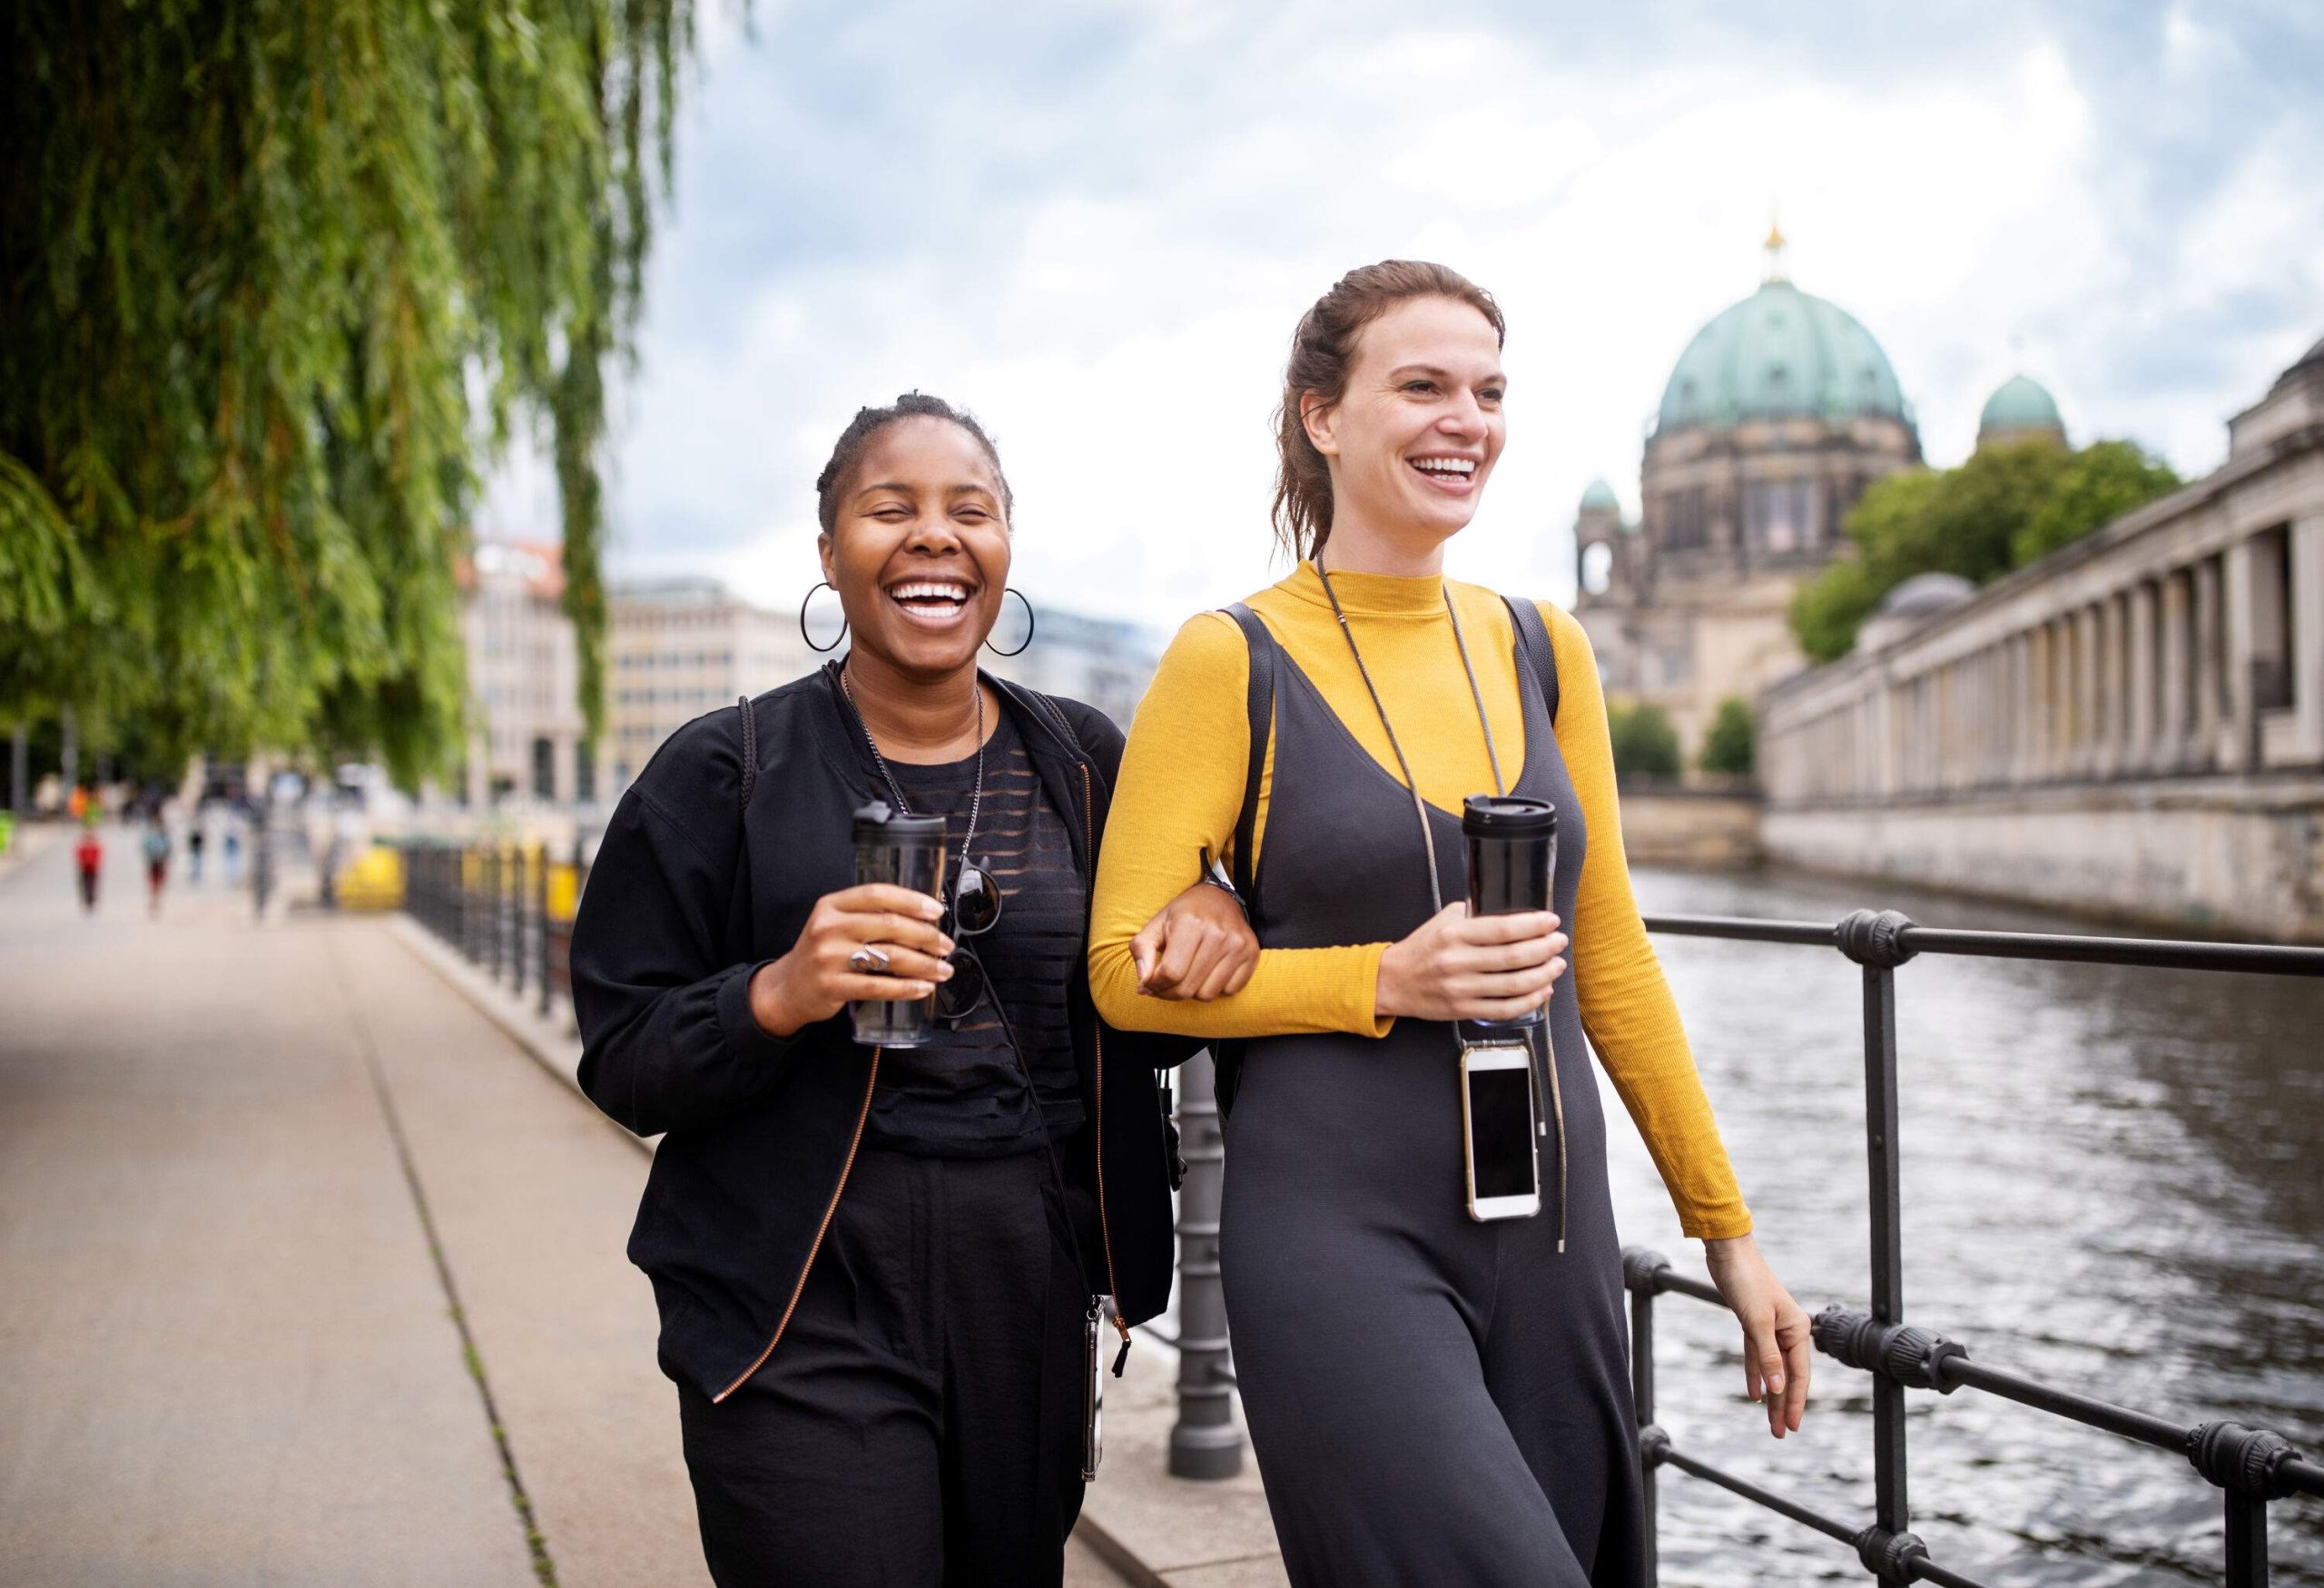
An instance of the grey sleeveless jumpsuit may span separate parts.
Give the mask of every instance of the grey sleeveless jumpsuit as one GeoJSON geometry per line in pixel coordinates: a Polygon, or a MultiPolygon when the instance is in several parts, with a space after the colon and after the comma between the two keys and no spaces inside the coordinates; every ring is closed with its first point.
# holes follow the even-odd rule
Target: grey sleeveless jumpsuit
{"type": "MultiPolygon", "coordinates": [[[[1456,1038],[1449,1024],[1401,1018],[1384,1040],[1330,1033],[1251,1041],[1228,1118],[1221,1259],[1241,1395],[1286,1565],[1295,1584],[1635,1588],[1644,1581],[1641,1489],[1629,1379],[1619,1253],[1605,1164],[1604,1123],[1568,974],[1558,985],[1546,1023],[1561,1091],[1567,1158],[1565,1250],[1561,1253],[1556,1130],[1541,1139],[1542,1211],[1536,1218],[1477,1224],[1465,1212],[1456,1038]]],[[[1274,775],[1251,915],[1265,948],[1400,940],[1432,913],[1427,873],[1410,794],[1350,734],[1315,687],[1277,646],[1274,775]]],[[[1586,842],[1581,812],[1521,636],[1514,657],[1525,714],[1524,766],[1512,792],[1554,802],[1561,814],[1555,908],[1570,927],[1586,842]]],[[[1465,895],[1465,853],[1457,816],[1429,808],[1447,902],[1465,895]]]]}

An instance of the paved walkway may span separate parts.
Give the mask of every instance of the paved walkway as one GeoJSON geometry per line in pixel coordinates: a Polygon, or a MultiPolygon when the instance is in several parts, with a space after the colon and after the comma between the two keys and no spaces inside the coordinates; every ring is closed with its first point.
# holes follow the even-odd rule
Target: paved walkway
{"type": "MultiPolygon", "coordinates": [[[[302,916],[258,926],[245,893],[174,883],[159,919],[148,919],[133,833],[113,829],[102,910],[85,918],[74,900],[69,853],[59,845],[0,876],[0,1580],[15,1588],[87,1583],[675,1584],[704,1582],[669,1387],[654,1367],[651,1296],[621,1255],[646,1159],[476,1011],[379,922],[302,916]]],[[[1119,1581],[1077,1553],[1073,1582],[1119,1581]]]]}

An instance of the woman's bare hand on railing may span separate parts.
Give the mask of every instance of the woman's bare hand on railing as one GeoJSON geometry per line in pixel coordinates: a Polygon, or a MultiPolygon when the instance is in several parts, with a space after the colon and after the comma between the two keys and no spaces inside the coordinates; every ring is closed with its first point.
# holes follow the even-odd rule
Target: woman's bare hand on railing
{"type": "Polygon", "coordinates": [[[1801,1426],[1807,1399],[1811,1372],[1812,1339],[1810,1320],[1772,1271],[1749,1234],[1737,1238],[1705,1241],[1709,1275],[1724,1301],[1737,1316],[1743,1327],[1746,1393],[1752,1401],[1764,1401],[1771,1435],[1778,1439],[1801,1426]]]}
{"type": "Polygon", "coordinates": [[[1200,882],[1179,893],[1131,939],[1130,949],[1139,977],[1139,994],[1172,1001],[1207,1001],[1237,993],[1248,982],[1257,964],[1260,945],[1247,922],[1241,902],[1226,890],[1200,882]]]}
{"type": "Polygon", "coordinates": [[[1521,1017],[1544,1005],[1567,962],[1561,956],[1568,944],[1554,913],[1537,912],[1472,917],[1465,900],[1450,904],[1382,953],[1374,1004],[1376,1014],[1442,1021],[1503,1021],[1521,1017]]]}

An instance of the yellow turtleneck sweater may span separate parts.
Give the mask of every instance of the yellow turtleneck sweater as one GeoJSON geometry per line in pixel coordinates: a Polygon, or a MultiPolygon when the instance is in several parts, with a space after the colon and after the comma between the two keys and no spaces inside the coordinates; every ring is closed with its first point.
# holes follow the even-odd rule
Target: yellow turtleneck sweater
{"type": "MultiPolygon", "coordinates": [[[[1131,936],[1187,883],[1198,850],[1229,851],[1248,762],[1247,647],[1230,616],[1215,611],[1190,619],[1175,637],[1137,715],[1111,805],[1098,873],[1088,962],[1098,1011],[1115,1026],[1214,1038],[1340,1031],[1378,1037],[1393,1023],[1374,1010],[1382,942],[1265,951],[1242,992],[1206,1003],[1141,998],[1128,946],[1131,936]]],[[[1689,1236],[1713,1239],[1742,1235],[1751,1227],[1670,994],[1636,910],[1622,846],[1604,698],[1586,633],[1567,613],[1542,603],[1561,680],[1556,737],[1581,806],[1588,841],[1570,933],[1570,971],[1554,995],[1578,997],[1580,1020],[1652,1154],[1689,1236]]],[[[1449,588],[1456,604],[1505,774],[1522,766],[1524,733],[1511,617],[1498,595],[1449,580],[1334,572],[1333,583],[1427,802],[1456,814],[1467,794],[1492,788],[1492,773],[1443,598],[1449,588]]],[[[1357,740],[1393,775],[1396,761],[1312,562],[1247,601],[1357,740]]],[[[1275,756],[1270,744],[1262,777],[1257,847],[1262,853],[1275,756]]]]}

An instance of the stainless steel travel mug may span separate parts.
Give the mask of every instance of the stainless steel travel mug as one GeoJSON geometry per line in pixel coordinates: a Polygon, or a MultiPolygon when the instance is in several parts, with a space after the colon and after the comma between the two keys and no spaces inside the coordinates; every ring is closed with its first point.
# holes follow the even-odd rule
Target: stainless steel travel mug
{"type": "MultiPolygon", "coordinates": [[[[1551,803],[1526,797],[1477,794],[1465,800],[1462,819],[1468,862],[1468,901],[1472,916],[1551,910],[1557,842],[1557,810],[1551,803]]],[[[1540,1024],[1545,1010],[1510,1021],[1468,1022],[1492,1029],[1529,1028],[1540,1024]]]]}
{"type": "MultiPolygon", "coordinates": [[[[899,813],[877,800],[855,813],[852,826],[855,883],[889,883],[942,899],[947,822],[941,817],[899,813]]],[[[867,1045],[906,1047],[924,1045],[931,1037],[934,994],[921,998],[851,1002],[849,1011],[856,1041],[867,1045]]]]}

